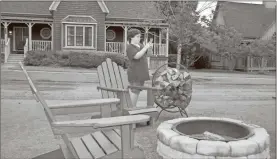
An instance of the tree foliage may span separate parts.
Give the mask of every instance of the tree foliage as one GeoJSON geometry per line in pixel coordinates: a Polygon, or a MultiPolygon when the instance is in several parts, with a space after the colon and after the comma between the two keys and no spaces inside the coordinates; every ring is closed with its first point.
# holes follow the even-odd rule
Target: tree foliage
{"type": "Polygon", "coordinates": [[[276,31],[273,36],[269,39],[267,40],[257,39],[249,45],[247,49],[247,53],[252,56],[256,56],[271,57],[276,57],[276,31]]]}
{"type": "MultiPolygon", "coordinates": [[[[197,1],[181,1],[156,1],[155,5],[157,9],[167,22],[169,25],[169,32],[170,36],[175,38],[169,39],[175,43],[177,48],[177,63],[180,63],[181,53],[187,59],[186,66],[189,66],[194,63],[194,61],[201,57],[207,51],[203,51],[199,55],[195,49],[198,44],[201,48],[205,48],[209,50],[209,53],[218,54],[232,58],[232,57],[253,55],[258,56],[276,56],[275,50],[276,46],[276,33],[272,40],[267,41],[256,39],[252,43],[247,45],[242,41],[244,40],[242,34],[235,29],[231,27],[223,26],[219,26],[215,24],[205,16],[200,17],[200,13],[212,6],[208,4],[203,8],[201,8],[196,11],[197,1]]],[[[213,10],[213,14],[215,13],[213,10]]]]}
{"type": "MultiPolygon", "coordinates": [[[[213,34],[206,29],[199,21],[200,17],[200,12],[196,10],[197,5],[198,1],[155,1],[155,5],[158,10],[162,15],[169,25],[169,35],[176,37],[174,38],[177,48],[177,55],[178,53],[177,63],[180,63],[180,58],[181,58],[180,54],[182,53],[187,61],[186,62],[187,66],[191,65],[195,60],[197,56],[200,57],[198,53],[197,55],[196,48],[196,44],[198,44],[202,47],[207,48],[215,52],[216,48],[212,46],[212,40],[213,34]]],[[[204,16],[200,18],[202,22],[207,22],[208,20],[204,16]]]]}

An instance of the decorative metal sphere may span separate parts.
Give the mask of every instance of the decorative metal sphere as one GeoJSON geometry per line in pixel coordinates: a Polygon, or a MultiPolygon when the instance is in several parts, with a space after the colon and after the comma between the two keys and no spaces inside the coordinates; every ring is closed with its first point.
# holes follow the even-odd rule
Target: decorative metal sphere
{"type": "Polygon", "coordinates": [[[182,65],[180,65],[181,70],[179,70],[175,68],[168,67],[165,69],[163,69],[165,65],[169,64],[165,64],[157,69],[153,75],[152,81],[153,87],[161,88],[161,90],[155,92],[154,94],[155,100],[154,100],[157,105],[163,108],[172,108],[177,107],[181,109],[185,109],[189,104],[191,100],[192,94],[192,80],[187,68],[182,65]]]}

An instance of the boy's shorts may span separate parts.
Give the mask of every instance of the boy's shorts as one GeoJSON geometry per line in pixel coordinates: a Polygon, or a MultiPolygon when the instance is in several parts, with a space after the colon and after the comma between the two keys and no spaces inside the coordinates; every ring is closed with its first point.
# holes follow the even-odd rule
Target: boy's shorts
{"type": "MultiPolygon", "coordinates": [[[[145,81],[144,83],[144,81],[140,82],[130,82],[130,85],[133,86],[144,86],[145,81]]],[[[131,88],[131,92],[136,93],[140,93],[142,90],[143,89],[139,89],[131,88]]]]}

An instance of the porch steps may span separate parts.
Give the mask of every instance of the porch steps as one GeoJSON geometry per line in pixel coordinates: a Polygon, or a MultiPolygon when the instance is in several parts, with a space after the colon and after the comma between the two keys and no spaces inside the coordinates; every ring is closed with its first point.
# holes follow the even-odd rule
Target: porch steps
{"type": "Polygon", "coordinates": [[[23,61],[24,59],[24,55],[22,54],[10,54],[7,61],[7,64],[18,64],[18,63],[23,61]]]}

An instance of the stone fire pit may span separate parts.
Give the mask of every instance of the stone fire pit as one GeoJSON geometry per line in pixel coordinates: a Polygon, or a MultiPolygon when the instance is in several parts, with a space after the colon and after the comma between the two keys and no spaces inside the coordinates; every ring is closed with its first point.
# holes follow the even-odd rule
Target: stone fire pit
{"type": "Polygon", "coordinates": [[[191,117],[189,118],[180,118],[163,122],[158,126],[157,131],[158,138],[157,145],[157,151],[162,158],[167,159],[173,158],[184,159],[228,159],[248,159],[252,158],[261,159],[270,159],[269,150],[269,135],[265,129],[255,125],[250,125],[238,120],[223,118],[197,117],[191,117]]]}

